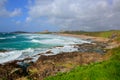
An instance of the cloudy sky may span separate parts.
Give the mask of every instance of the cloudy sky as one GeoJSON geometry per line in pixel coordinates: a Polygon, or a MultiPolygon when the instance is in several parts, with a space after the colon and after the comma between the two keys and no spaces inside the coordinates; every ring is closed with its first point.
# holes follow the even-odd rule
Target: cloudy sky
{"type": "Polygon", "coordinates": [[[67,30],[79,30],[94,31],[107,30],[116,29],[120,29],[120,0],[0,0],[0,32],[22,31],[39,31],[48,30],[52,31],[67,30]]]}

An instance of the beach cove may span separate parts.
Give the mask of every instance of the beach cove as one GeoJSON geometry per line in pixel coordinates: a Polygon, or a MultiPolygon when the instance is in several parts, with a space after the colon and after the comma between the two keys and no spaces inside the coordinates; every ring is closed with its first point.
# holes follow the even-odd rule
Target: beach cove
{"type": "MultiPolygon", "coordinates": [[[[4,63],[4,65],[1,64],[0,66],[1,72],[1,76],[0,77],[2,78],[4,73],[6,78],[15,79],[19,78],[21,76],[29,76],[29,78],[36,78],[36,80],[41,80],[48,76],[57,74],[59,72],[65,72],[69,71],[75,67],[79,65],[86,65],[91,63],[100,62],[107,59],[104,56],[104,55],[107,51],[106,48],[111,45],[108,44],[108,39],[102,40],[98,38],[96,40],[95,36],[94,38],[91,38],[87,36],[82,38],[80,34],[80,37],[77,36],[79,35],[73,36],[69,35],[69,36],[65,34],[66,35],[60,34],[60,36],[58,36],[58,34],[52,34],[52,37],[56,36],[55,37],[55,39],[52,38],[52,40],[47,42],[48,41],[42,42],[45,43],[57,43],[55,45],[48,49],[48,48],[44,51],[40,52],[39,50],[33,57],[28,57],[17,59],[4,63]],[[62,36],[63,38],[63,40],[59,40],[57,39],[61,39],[62,36]],[[58,43],[62,43],[62,45],[58,45],[58,43]],[[63,37],[66,36],[68,37],[63,37]],[[7,69],[7,73],[6,71],[7,69]],[[55,41],[56,40],[58,41],[55,41]],[[10,73],[12,74],[9,74],[10,73]]],[[[50,36],[49,40],[50,38],[51,40],[51,33],[50,35],[41,34],[24,34],[28,36],[26,37],[29,37],[31,41],[37,42],[38,45],[38,41],[36,40],[35,39],[37,38],[41,35],[45,35],[41,37],[47,36],[47,39],[49,35],[50,36]],[[31,39],[34,39],[33,41],[31,39]],[[35,36],[32,36],[33,35],[35,36]]],[[[31,51],[31,49],[26,50],[29,51],[31,51]]],[[[4,54],[7,54],[5,50],[4,54]]],[[[39,42],[40,44],[40,41],[39,42]]],[[[28,53],[29,55],[29,52],[28,53]]]]}

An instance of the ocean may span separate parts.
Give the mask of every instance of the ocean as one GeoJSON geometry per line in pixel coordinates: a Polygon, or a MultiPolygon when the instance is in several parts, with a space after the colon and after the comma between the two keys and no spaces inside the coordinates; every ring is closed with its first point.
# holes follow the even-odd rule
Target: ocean
{"type": "Polygon", "coordinates": [[[90,42],[81,39],[70,37],[59,36],[54,34],[23,34],[7,33],[0,33],[0,51],[1,49],[0,56],[0,64],[1,64],[15,60],[22,60],[26,58],[32,58],[32,60],[33,62],[37,60],[37,59],[41,56],[37,54],[43,54],[47,56],[50,55],[54,55],[58,54],[62,52],[71,52],[79,50],[72,45],[75,44],[89,43],[90,42]],[[48,53],[48,51],[52,53],[46,54],[47,51],[48,53]],[[1,52],[4,51],[6,52],[1,52]]]}

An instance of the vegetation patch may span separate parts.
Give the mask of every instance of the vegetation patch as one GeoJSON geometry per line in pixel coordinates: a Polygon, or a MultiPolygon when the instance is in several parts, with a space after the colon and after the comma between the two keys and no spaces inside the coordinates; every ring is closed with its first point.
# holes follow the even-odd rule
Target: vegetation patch
{"type": "Polygon", "coordinates": [[[120,71],[119,73],[120,69],[120,47],[116,48],[115,48],[109,51],[112,52],[112,55],[109,60],[97,63],[92,64],[85,66],[79,66],[69,72],[64,73],[60,73],[55,76],[51,76],[44,79],[45,80],[119,80],[120,78],[120,71]]]}

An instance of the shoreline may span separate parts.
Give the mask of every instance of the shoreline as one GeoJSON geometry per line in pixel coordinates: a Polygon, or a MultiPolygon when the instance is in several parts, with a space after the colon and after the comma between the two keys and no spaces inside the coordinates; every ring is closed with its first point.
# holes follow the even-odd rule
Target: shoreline
{"type": "Polygon", "coordinates": [[[73,37],[83,39],[87,40],[91,40],[99,42],[106,42],[110,40],[111,39],[99,37],[96,37],[84,35],[71,34],[62,33],[58,33],[57,35],[69,37],[73,37]]]}
{"type": "Polygon", "coordinates": [[[89,65],[90,63],[94,63],[103,61],[103,55],[96,53],[87,53],[75,52],[71,52],[69,53],[63,53],[55,55],[48,56],[42,55],[41,56],[37,61],[38,62],[32,63],[32,62],[28,64],[18,65],[15,63],[18,61],[14,61],[10,63],[8,63],[4,65],[0,65],[0,79],[3,79],[3,77],[6,77],[6,79],[17,80],[15,79],[22,80],[22,77],[28,76],[26,77],[29,78],[25,80],[29,80],[28,79],[42,80],[47,77],[49,76],[53,76],[60,72],[62,73],[67,72],[71,70],[77,66],[82,65],[89,65]]]}
{"type": "MultiPolygon", "coordinates": [[[[56,35],[65,36],[79,38],[87,40],[89,39],[93,40],[93,43],[76,44],[75,48],[76,47],[78,47],[79,51],[75,52],[63,52],[59,54],[47,56],[45,55],[40,55],[39,59],[35,62],[31,62],[27,64],[23,61],[23,65],[21,65],[15,64],[20,61],[14,61],[10,63],[8,63],[4,65],[0,65],[0,71],[1,69],[0,76],[1,74],[0,79],[2,79],[4,75],[6,78],[7,79],[18,79],[22,80],[21,77],[21,76],[23,77],[27,76],[27,78],[32,79],[42,80],[46,77],[51,76],[53,76],[60,72],[63,73],[63,72],[67,72],[71,70],[77,66],[84,65],[88,65],[92,63],[100,62],[106,60],[106,58],[104,58],[104,54],[106,53],[105,49],[108,44],[106,42],[109,40],[107,39],[104,41],[103,37],[102,39],[97,37],[98,38],[94,37],[81,35],[65,34],[58,34],[56,35]]],[[[49,55],[49,52],[48,53],[49,55]]]]}
{"type": "MultiPolygon", "coordinates": [[[[100,62],[104,60],[104,57],[103,57],[104,53],[105,53],[103,48],[106,46],[103,44],[101,45],[102,42],[98,42],[97,44],[97,42],[94,44],[88,43],[80,44],[76,44],[76,47],[80,48],[79,49],[79,51],[75,52],[63,52],[59,54],[55,55],[45,56],[47,55],[40,55],[39,59],[36,62],[24,63],[24,61],[22,61],[22,65],[15,64],[18,62],[17,60],[9,63],[7,63],[4,65],[0,65],[0,71],[1,69],[0,76],[0,80],[4,76],[8,79],[15,79],[13,80],[19,79],[24,76],[26,76],[30,79],[33,79],[42,80],[46,77],[51,76],[53,76],[60,72],[63,73],[63,72],[67,72],[71,70],[77,66],[82,65],[86,65],[97,62],[100,62]],[[103,52],[102,52],[103,54],[101,54],[101,52],[102,50],[103,52]]],[[[28,58],[27,60],[29,60],[28,58]]]]}
{"type": "MultiPolygon", "coordinates": [[[[89,36],[89,37],[88,36],[84,36],[84,35],[71,35],[71,34],[70,35],[69,34],[66,34],[64,35],[64,34],[61,35],[60,33],[60,36],[66,36],[66,37],[74,37],[74,38],[79,38],[84,40],[87,40],[90,41],[90,43],[88,42],[88,43],[83,43],[82,44],[80,43],[80,44],[78,43],[78,44],[73,44],[68,47],[69,48],[71,47],[71,49],[69,49],[70,51],[67,52],[66,51],[64,52],[64,50],[62,51],[63,53],[72,53],[72,52],[77,52],[80,51],[80,50],[77,50],[77,49],[80,49],[81,46],[84,46],[83,49],[81,50],[82,52],[87,52],[84,50],[85,49],[85,46],[84,45],[88,45],[94,43],[96,44],[97,43],[98,44],[99,41],[94,42],[93,37],[91,37],[89,36]],[[93,42],[90,41],[91,39],[93,42]],[[73,46],[73,49],[72,49],[73,46]],[[84,37],[83,36],[84,36],[84,37]],[[82,37],[82,38],[81,37],[82,37]],[[88,38],[87,37],[88,37],[88,38]],[[89,40],[88,39],[89,39],[89,40]],[[76,50],[75,49],[76,49],[76,50]],[[73,51],[72,50],[73,50],[73,51]],[[74,51],[75,50],[75,51],[74,51]]],[[[65,46],[57,46],[53,48],[51,48],[45,51],[44,51],[45,53],[38,53],[38,54],[34,55],[34,58],[35,56],[39,56],[40,57],[40,55],[44,55],[44,56],[52,56],[52,55],[57,55],[60,54],[61,52],[59,52],[59,49],[61,49],[64,48],[65,46]],[[54,51],[54,48],[58,49],[58,51],[59,53],[56,54],[56,53],[53,52],[54,51]],[[53,50],[53,51],[52,50],[53,50]]],[[[30,62],[32,62],[32,59],[33,59],[32,57],[26,57],[27,58],[21,59],[20,61],[19,59],[15,59],[16,60],[8,61],[9,62],[1,63],[1,66],[3,64],[4,65],[5,64],[11,63],[16,61],[16,62],[24,62],[24,61],[28,61],[31,60],[30,62]]],[[[8,51],[0,51],[4,53],[8,51]]],[[[37,60],[35,61],[36,62],[37,60]]],[[[59,35],[59,34],[58,34],[59,35]]],[[[92,46],[91,46],[92,47],[92,46]]],[[[29,62],[28,63],[29,63],[29,62]]]]}
{"type": "Polygon", "coordinates": [[[97,37],[84,35],[71,34],[63,33],[58,33],[57,35],[69,37],[79,38],[85,40],[90,40],[94,42],[92,43],[96,42],[100,42],[109,44],[106,46],[106,49],[110,49],[115,48],[119,46],[120,46],[120,43],[116,42],[118,41],[113,41],[112,39],[100,37],[97,37]]]}

